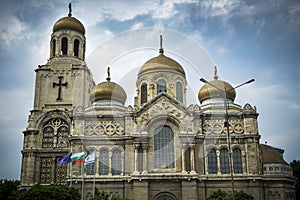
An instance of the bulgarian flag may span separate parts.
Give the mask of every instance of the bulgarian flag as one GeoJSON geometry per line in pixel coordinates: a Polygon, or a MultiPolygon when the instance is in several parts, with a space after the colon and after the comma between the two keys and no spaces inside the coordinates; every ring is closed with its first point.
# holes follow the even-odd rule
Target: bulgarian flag
{"type": "Polygon", "coordinates": [[[75,165],[77,163],[84,162],[85,158],[84,160],[84,152],[79,152],[81,153],[76,153],[71,156],[72,164],[73,165],[75,165]]]}

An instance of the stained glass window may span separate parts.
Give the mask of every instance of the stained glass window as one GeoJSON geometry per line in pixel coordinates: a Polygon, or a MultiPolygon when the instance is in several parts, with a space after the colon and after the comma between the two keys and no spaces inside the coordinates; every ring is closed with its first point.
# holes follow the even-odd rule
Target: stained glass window
{"type": "Polygon", "coordinates": [[[234,173],[243,173],[242,164],[242,157],[240,149],[236,148],[233,151],[233,163],[234,173]]]}
{"type": "Polygon", "coordinates": [[[68,137],[70,132],[68,124],[63,120],[59,118],[55,118],[46,122],[43,128],[43,132],[42,145],[43,148],[68,148],[69,146],[69,139],[68,137]]]}
{"type": "Polygon", "coordinates": [[[58,165],[58,162],[59,158],[57,158],[56,161],[55,177],[55,183],[56,183],[60,184],[65,183],[66,179],[67,171],[67,166],[69,165],[58,165]]]}
{"type": "Polygon", "coordinates": [[[41,162],[40,179],[40,183],[46,184],[50,184],[52,181],[52,171],[53,161],[51,157],[49,158],[41,158],[41,162]]]}
{"type": "Polygon", "coordinates": [[[165,126],[159,128],[155,131],[154,140],[154,167],[157,168],[174,168],[174,136],[172,131],[169,127],[165,126]]]}
{"type": "Polygon", "coordinates": [[[176,100],[180,101],[179,102],[183,103],[183,95],[182,84],[179,82],[177,82],[176,85],[176,100]]]}
{"type": "Polygon", "coordinates": [[[222,174],[226,174],[230,173],[229,161],[228,150],[226,149],[221,149],[220,154],[220,162],[221,172],[222,174]]]}
{"type": "Polygon", "coordinates": [[[100,175],[108,175],[108,168],[109,170],[108,166],[109,162],[108,151],[106,150],[101,150],[100,153],[100,157],[99,172],[100,175]]]}
{"type": "Polygon", "coordinates": [[[217,172],[217,160],[216,151],[213,149],[212,148],[208,154],[208,173],[211,174],[216,174],[217,172]]]}
{"type": "Polygon", "coordinates": [[[157,86],[157,94],[161,93],[162,92],[166,92],[166,82],[165,81],[161,79],[161,80],[158,81],[157,86]]]}
{"type": "Polygon", "coordinates": [[[141,105],[147,102],[147,84],[145,83],[144,82],[141,86],[141,105]]]}
{"type": "Polygon", "coordinates": [[[112,175],[120,175],[122,171],[122,166],[121,151],[119,150],[114,150],[112,154],[112,175]]]}

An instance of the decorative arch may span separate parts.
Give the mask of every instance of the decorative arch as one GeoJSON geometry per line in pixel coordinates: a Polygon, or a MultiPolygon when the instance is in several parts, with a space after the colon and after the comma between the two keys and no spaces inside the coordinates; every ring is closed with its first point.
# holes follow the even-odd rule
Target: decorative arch
{"type": "Polygon", "coordinates": [[[177,200],[178,198],[173,194],[169,192],[162,192],[158,194],[152,199],[155,200],[177,200]]]}
{"type": "Polygon", "coordinates": [[[42,130],[42,148],[69,148],[69,139],[70,129],[68,123],[64,120],[60,118],[56,117],[49,120],[44,123],[42,130]]]}

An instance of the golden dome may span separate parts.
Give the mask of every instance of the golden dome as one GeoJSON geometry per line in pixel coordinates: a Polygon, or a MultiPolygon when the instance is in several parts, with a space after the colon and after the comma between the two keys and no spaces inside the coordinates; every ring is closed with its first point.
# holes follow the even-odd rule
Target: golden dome
{"type": "Polygon", "coordinates": [[[93,88],[90,94],[90,98],[92,102],[98,101],[101,100],[113,100],[121,102],[124,106],[127,96],[123,88],[119,85],[115,83],[110,81],[109,72],[109,68],[108,71],[108,77],[106,80],[108,81],[100,83],[93,88]]]}
{"type": "Polygon", "coordinates": [[[160,44],[159,55],[156,57],[152,58],[145,63],[140,69],[138,75],[140,75],[149,71],[158,71],[169,70],[176,71],[180,73],[185,76],[185,72],[181,65],[177,62],[171,58],[168,57],[163,54],[164,52],[163,48],[162,47],[162,35],[160,35],[160,44]]]}
{"type": "Polygon", "coordinates": [[[166,56],[162,53],[160,53],[159,56],[152,58],[145,63],[141,68],[138,73],[139,75],[149,71],[155,70],[159,71],[164,70],[173,70],[178,72],[185,76],[185,72],[181,65],[173,59],[166,56]]]}
{"type": "Polygon", "coordinates": [[[60,19],[54,24],[53,28],[53,32],[61,30],[72,30],[77,31],[84,35],[85,33],[85,29],[82,23],[74,17],[68,16],[60,19]]]}
{"type": "Polygon", "coordinates": [[[201,104],[204,100],[205,100],[213,98],[223,98],[224,96],[224,88],[226,89],[226,95],[227,99],[231,99],[233,102],[236,96],[236,93],[233,87],[228,83],[224,81],[215,79],[215,80],[210,81],[210,82],[205,84],[199,91],[198,96],[198,98],[201,104]],[[220,88],[222,90],[220,90],[216,88],[220,88]],[[215,87],[211,86],[213,85],[217,87],[215,87]]]}

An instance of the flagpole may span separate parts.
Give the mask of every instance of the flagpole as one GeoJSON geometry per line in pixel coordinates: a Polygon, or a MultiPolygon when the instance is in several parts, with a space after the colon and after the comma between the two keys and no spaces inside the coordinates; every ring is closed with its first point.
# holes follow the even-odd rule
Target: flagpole
{"type": "Polygon", "coordinates": [[[82,163],[81,166],[82,172],[81,170],[82,176],[82,187],[81,196],[81,200],[84,200],[84,163],[82,163]]]}
{"type": "Polygon", "coordinates": [[[93,187],[93,199],[95,195],[95,180],[96,168],[96,164],[94,161],[94,174],[93,187]]]}
{"type": "Polygon", "coordinates": [[[72,173],[73,169],[72,164],[69,163],[70,173],[70,187],[72,187],[72,173]]]}

